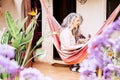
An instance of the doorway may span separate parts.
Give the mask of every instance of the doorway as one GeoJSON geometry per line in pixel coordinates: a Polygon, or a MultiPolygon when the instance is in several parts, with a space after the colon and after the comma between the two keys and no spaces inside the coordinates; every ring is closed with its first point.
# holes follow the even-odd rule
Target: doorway
{"type": "MultiPolygon", "coordinates": [[[[41,9],[41,5],[39,0],[23,0],[24,2],[24,17],[28,17],[27,22],[26,20],[25,27],[24,26],[25,30],[28,26],[30,22],[33,17],[34,16],[32,16],[27,13],[33,10],[37,9],[38,13],[40,12],[40,14],[37,20],[37,26],[36,24],[34,34],[32,42],[32,46],[33,48],[36,44],[36,43],[41,36],[42,34],[41,35],[42,29],[42,23],[41,18],[42,20],[42,13],[41,15],[42,10],[41,9]]],[[[31,54],[29,58],[29,59],[33,57],[33,54],[31,54]]],[[[33,58],[30,62],[30,65],[34,60],[33,58]]],[[[40,46],[36,47],[38,48],[42,46],[41,44],[40,46]]]]}
{"type": "MultiPolygon", "coordinates": [[[[63,19],[70,13],[72,12],[76,12],[76,0],[53,0],[53,15],[59,23],[60,24],[61,24],[63,19]]],[[[61,59],[55,47],[53,49],[54,53],[53,51],[53,58],[56,60],[61,60],[61,59]]]]}
{"type": "MultiPolygon", "coordinates": [[[[115,9],[120,3],[120,0],[107,0],[107,9],[106,18],[108,18],[115,9]]],[[[118,13],[118,14],[115,20],[119,17],[118,16],[120,16],[120,13],[118,13]]]]}
{"type": "MultiPolygon", "coordinates": [[[[36,43],[42,35],[42,10],[41,5],[39,0],[31,0],[31,9],[35,9],[33,10],[37,9],[38,13],[40,13],[40,14],[37,20],[37,25],[35,27],[34,35],[32,43],[32,47],[33,47],[37,44],[36,43]]],[[[42,46],[41,44],[40,46],[36,47],[38,48],[42,46]]]]}

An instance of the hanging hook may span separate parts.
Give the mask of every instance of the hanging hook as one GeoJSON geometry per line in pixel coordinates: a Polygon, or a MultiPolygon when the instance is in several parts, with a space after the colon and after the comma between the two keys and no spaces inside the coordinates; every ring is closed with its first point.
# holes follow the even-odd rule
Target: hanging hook
{"type": "Polygon", "coordinates": [[[82,5],[86,3],[88,1],[86,0],[79,0],[77,1],[81,3],[79,4],[83,4],[82,5]]]}

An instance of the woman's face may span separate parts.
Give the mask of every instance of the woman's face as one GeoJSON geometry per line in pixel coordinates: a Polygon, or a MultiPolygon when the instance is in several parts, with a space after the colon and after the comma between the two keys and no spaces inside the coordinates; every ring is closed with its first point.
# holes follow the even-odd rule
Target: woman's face
{"type": "Polygon", "coordinates": [[[77,28],[82,22],[80,18],[78,17],[77,17],[73,20],[73,24],[72,22],[74,28],[77,28]]]}

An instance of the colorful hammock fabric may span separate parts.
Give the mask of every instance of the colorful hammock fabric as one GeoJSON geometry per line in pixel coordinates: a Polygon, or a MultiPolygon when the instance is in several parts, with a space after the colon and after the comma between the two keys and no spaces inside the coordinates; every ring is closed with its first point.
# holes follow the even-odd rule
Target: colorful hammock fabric
{"type": "MultiPolygon", "coordinates": [[[[87,50],[88,47],[87,44],[81,49],[79,50],[71,51],[67,52],[69,51],[62,51],[60,47],[60,44],[59,35],[55,34],[52,36],[54,40],[53,44],[54,42],[55,47],[57,50],[61,58],[65,63],[70,64],[76,64],[81,62],[85,59],[86,59],[88,55],[87,50]]],[[[44,9],[47,19],[48,22],[51,30],[53,32],[59,32],[61,27],[59,23],[57,21],[49,12],[45,4],[44,0],[40,0],[42,8],[43,9],[44,9]]],[[[104,24],[96,34],[97,35],[101,34],[101,33],[104,28],[104,27],[108,27],[106,26],[113,22],[118,13],[119,13],[120,9],[120,4],[113,12],[110,16],[106,21],[104,24]]]]}

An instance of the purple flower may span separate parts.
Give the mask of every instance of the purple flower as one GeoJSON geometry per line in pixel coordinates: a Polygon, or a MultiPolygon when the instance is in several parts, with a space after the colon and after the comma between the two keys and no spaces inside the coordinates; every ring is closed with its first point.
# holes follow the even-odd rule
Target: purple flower
{"type": "Polygon", "coordinates": [[[26,69],[26,67],[24,70],[20,72],[20,80],[53,80],[50,78],[45,76],[36,69],[34,68],[30,68],[26,69]]]}
{"type": "Polygon", "coordinates": [[[105,66],[108,64],[113,64],[111,60],[111,59],[106,56],[105,55],[103,59],[104,63],[103,61],[104,65],[105,66]]]}
{"type": "Polygon", "coordinates": [[[112,25],[113,30],[120,31],[120,23],[119,25],[120,21],[120,20],[116,20],[118,21],[115,21],[112,25]]]}
{"type": "Polygon", "coordinates": [[[17,73],[18,73],[19,66],[17,62],[13,60],[12,59],[8,65],[10,67],[6,67],[6,72],[12,74],[13,76],[17,73]]]}
{"type": "Polygon", "coordinates": [[[96,74],[97,73],[92,73],[89,75],[80,74],[80,80],[102,80],[98,78],[96,74]]]}
{"type": "Polygon", "coordinates": [[[111,79],[111,78],[113,74],[113,70],[114,72],[115,68],[113,64],[108,64],[107,66],[103,68],[103,75],[104,79],[111,79]]]}
{"type": "Polygon", "coordinates": [[[104,29],[101,35],[106,38],[110,38],[111,37],[111,33],[112,35],[115,30],[113,30],[113,25],[111,23],[109,26],[104,29]]]}
{"type": "Polygon", "coordinates": [[[94,48],[96,47],[104,41],[105,41],[105,37],[104,39],[103,37],[99,35],[100,36],[95,36],[95,38],[91,40],[89,44],[88,45],[90,49],[91,47],[94,48]]]}
{"type": "Polygon", "coordinates": [[[15,48],[14,48],[11,46],[7,44],[0,44],[0,55],[10,58],[14,58],[15,52],[15,48]]]}
{"type": "Polygon", "coordinates": [[[120,66],[115,66],[115,75],[118,77],[120,77],[120,66]]]}
{"type": "MultiPolygon", "coordinates": [[[[97,68],[100,68],[103,69],[103,80],[111,80],[111,77],[113,74],[114,71],[116,71],[117,74],[120,74],[119,70],[120,71],[119,69],[115,70],[115,65],[113,65],[112,60],[111,60],[112,58],[110,58],[107,54],[109,53],[107,51],[111,50],[110,51],[114,51],[114,54],[118,54],[119,53],[120,54],[120,37],[115,40],[112,37],[112,36],[115,31],[120,31],[120,16],[119,19],[112,23],[112,24],[109,25],[108,27],[105,28],[101,34],[94,37],[94,39],[90,40],[89,44],[88,44],[88,53],[89,53],[89,55],[86,61],[88,62],[84,63],[85,65],[84,66],[82,66],[81,70],[80,70],[80,72],[84,73],[83,76],[85,76],[88,77],[88,75],[90,75],[91,70],[87,68],[91,68],[91,66],[93,67],[93,65],[97,67],[95,69],[97,68]],[[89,65],[90,63],[91,62],[91,64],[93,64],[93,65],[89,65]],[[88,66],[89,65],[89,67],[86,68],[86,66],[88,66]],[[86,65],[87,63],[88,65],[86,65]],[[89,62],[89,61],[91,61],[89,62]],[[86,65],[86,66],[85,66],[86,65]]],[[[94,74],[94,71],[93,71],[94,74]]],[[[120,76],[120,75],[117,75],[120,76]]],[[[83,62],[85,62],[83,61],[83,62]]],[[[118,56],[118,55],[117,55],[118,56]]],[[[90,78],[90,77],[89,77],[90,78]]],[[[91,79],[90,80],[91,80],[91,79]]]]}
{"type": "Polygon", "coordinates": [[[89,75],[90,72],[96,72],[97,65],[95,65],[96,61],[95,63],[90,63],[94,60],[90,59],[86,59],[88,60],[84,60],[81,64],[81,68],[80,66],[79,72],[83,74],[89,75]]]}
{"type": "Polygon", "coordinates": [[[5,71],[7,73],[12,75],[13,76],[17,73],[19,66],[16,61],[12,60],[10,60],[10,59],[3,56],[0,56],[0,66],[2,69],[2,71],[0,71],[1,72],[5,71]]]}
{"type": "Polygon", "coordinates": [[[112,46],[115,53],[119,53],[120,51],[120,37],[116,39],[114,45],[112,46]]]}

